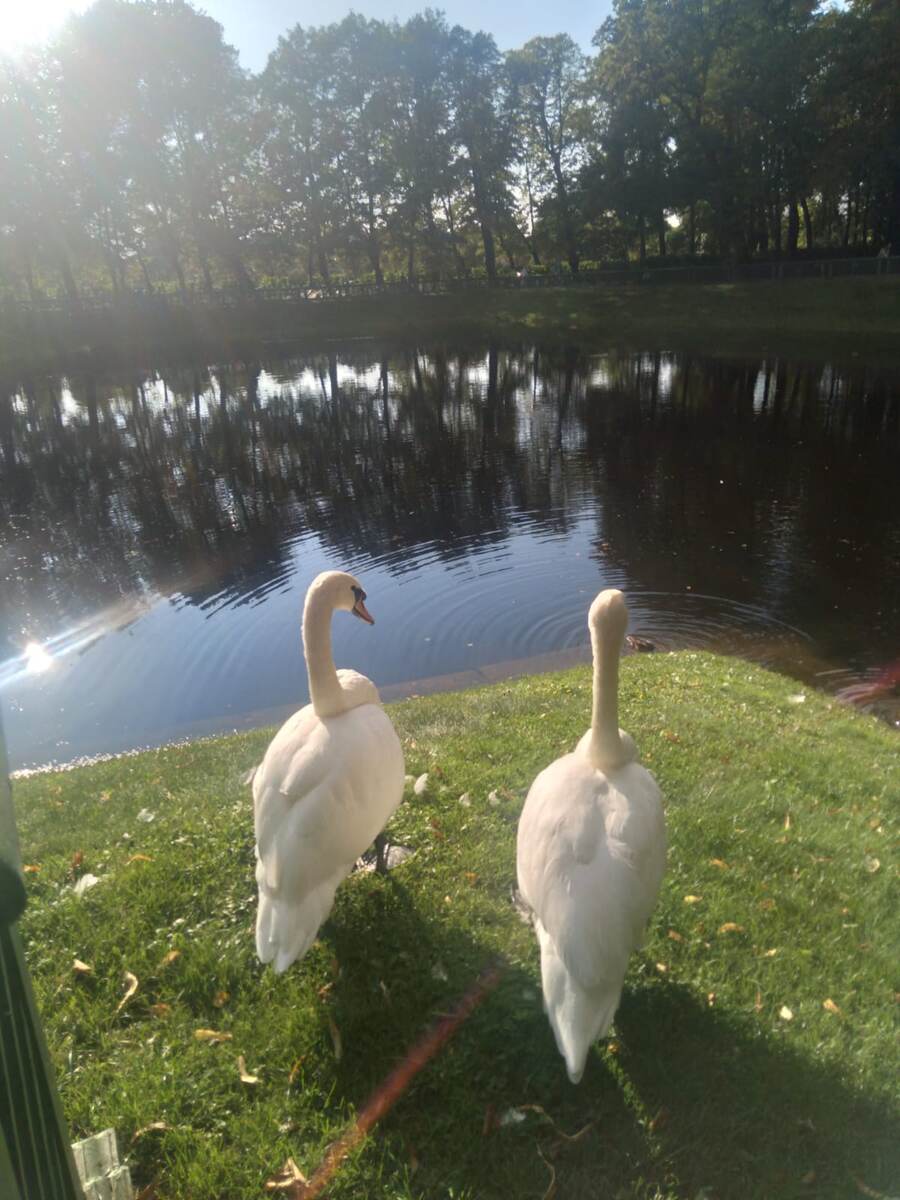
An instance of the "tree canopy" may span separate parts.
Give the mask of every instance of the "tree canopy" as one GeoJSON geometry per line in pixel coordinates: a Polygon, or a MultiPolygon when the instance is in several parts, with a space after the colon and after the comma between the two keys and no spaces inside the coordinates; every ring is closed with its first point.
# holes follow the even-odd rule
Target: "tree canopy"
{"type": "Polygon", "coordinates": [[[813,0],[617,0],[585,56],[567,34],[535,38],[504,56],[489,35],[451,25],[431,8],[400,24],[350,15],[337,24],[286,31],[259,76],[243,71],[219,24],[184,0],[99,0],[47,45],[21,58],[0,61],[0,295],[39,300],[43,295],[252,287],[276,279],[318,286],[345,279],[374,281],[423,273],[465,276],[525,268],[576,272],[588,262],[704,255],[727,259],[900,249],[900,10],[895,0],[852,0],[844,7],[822,7],[813,0]]]}

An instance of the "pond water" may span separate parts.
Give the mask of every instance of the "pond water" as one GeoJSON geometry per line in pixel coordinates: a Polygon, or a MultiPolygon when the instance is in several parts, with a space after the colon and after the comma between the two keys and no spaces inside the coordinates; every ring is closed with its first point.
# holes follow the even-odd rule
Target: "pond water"
{"type": "MultiPolygon", "coordinates": [[[[628,594],[632,629],[664,649],[689,645],[745,655],[831,691],[877,675],[900,656],[900,374],[872,369],[769,359],[732,361],[671,353],[594,353],[591,347],[380,350],[363,341],[355,349],[215,367],[193,366],[52,379],[0,381],[0,576],[3,587],[0,689],[11,761],[21,767],[274,721],[307,699],[298,626],[304,591],[318,571],[339,566],[357,573],[368,592],[375,628],[339,615],[334,622],[335,660],[365,672],[389,695],[470,681],[587,658],[586,607],[599,588],[618,585],[628,594]]],[[[896,687],[877,700],[882,715],[900,720],[896,687]]]]}

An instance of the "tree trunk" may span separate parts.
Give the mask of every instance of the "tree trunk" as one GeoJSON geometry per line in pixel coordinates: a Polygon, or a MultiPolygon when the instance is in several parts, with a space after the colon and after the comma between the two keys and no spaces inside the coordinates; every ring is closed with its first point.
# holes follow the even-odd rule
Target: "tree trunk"
{"type": "Polygon", "coordinates": [[[320,275],[326,287],[330,288],[331,284],[331,278],[327,255],[323,243],[319,237],[317,249],[317,256],[320,275]]]}
{"type": "Polygon", "coordinates": [[[646,254],[646,234],[644,213],[640,211],[638,219],[639,245],[639,258],[641,263],[645,262],[646,254]]]}
{"type": "Polygon", "coordinates": [[[775,253],[780,256],[782,249],[782,205],[780,193],[776,193],[771,212],[771,239],[775,253]]]}
{"type": "Polygon", "coordinates": [[[150,295],[153,295],[155,290],[151,278],[146,260],[142,254],[138,252],[137,256],[147,290],[150,295]]]}
{"type": "Polygon", "coordinates": [[[33,259],[30,247],[25,246],[22,252],[22,263],[28,292],[30,301],[35,305],[40,299],[40,295],[36,286],[34,275],[33,259]]]}
{"type": "Polygon", "coordinates": [[[852,191],[848,189],[847,196],[847,201],[846,216],[842,239],[842,245],[844,249],[848,248],[849,244],[853,202],[852,191]]]}
{"type": "Polygon", "coordinates": [[[657,230],[659,253],[660,258],[665,258],[666,254],[666,241],[667,225],[664,211],[660,209],[657,219],[657,230]]]}
{"type": "Polygon", "coordinates": [[[79,299],[79,295],[77,287],[66,250],[60,249],[58,259],[59,267],[68,299],[76,304],[79,299]]]}
{"type": "Polygon", "coordinates": [[[801,203],[804,225],[806,244],[807,250],[811,250],[813,246],[813,225],[807,199],[803,196],[801,203]]]}
{"type": "Polygon", "coordinates": [[[689,253],[692,258],[696,255],[696,220],[695,203],[693,200],[689,206],[688,214],[689,242],[689,253]]]}
{"type": "Polygon", "coordinates": [[[798,239],[799,235],[799,216],[797,202],[795,196],[789,196],[788,203],[787,250],[789,257],[795,257],[797,252],[798,239]]]}

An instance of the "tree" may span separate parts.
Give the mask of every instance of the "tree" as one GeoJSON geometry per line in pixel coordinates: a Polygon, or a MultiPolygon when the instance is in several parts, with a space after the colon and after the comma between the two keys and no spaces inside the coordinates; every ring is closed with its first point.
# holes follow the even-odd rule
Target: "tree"
{"type": "Polygon", "coordinates": [[[561,34],[551,38],[540,37],[530,40],[521,50],[509,53],[507,61],[516,103],[521,119],[526,154],[534,165],[535,182],[543,192],[543,200],[552,193],[554,213],[572,273],[578,273],[579,254],[573,197],[575,175],[582,157],[579,131],[584,119],[586,63],[584,57],[568,35],[561,34]]]}

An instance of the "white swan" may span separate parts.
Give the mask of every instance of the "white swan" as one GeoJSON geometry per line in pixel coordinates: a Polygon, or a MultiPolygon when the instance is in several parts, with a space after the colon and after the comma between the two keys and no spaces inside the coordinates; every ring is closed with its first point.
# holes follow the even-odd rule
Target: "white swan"
{"type": "Polygon", "coordinates": [[[259,903],[256,928],[258,958],[281,972],[306,953],[333,905],[336,889],[378,835],[403,797],[404,759],[400,742],[372,681],[354,671],[335,671],[331,648],[331,620],[334,610],[345,610],[373,624],[364,602],[366,597],[357,580],[347,573],[332,571],[318,575],[307,592],[303,615],[303,641],[312,702],[291,716],[276,734],[253,778],[253,787],[259,903]]]}
{"type": "Polygon", "coordinates": [[[607,590],[597,596],[588,613],[594,660],[592,725],[573,752],[558,759],[537,776],[528,794],[518,825],[517,864],[519,891],[531,909],[540,947],[544,1004],[571,1082],[580,1082],[591,1043],[608,1031],[618,1006],[629,956],[642,940],[644,928],[655,905],[665,867],[666,835],[660,791],[652,775],[638,763],[635,742],[617,727],[618,659],[627,624],[627,611],[621,591],[607,590]]]}

